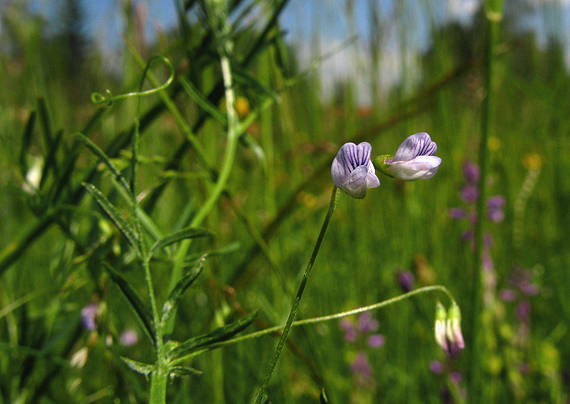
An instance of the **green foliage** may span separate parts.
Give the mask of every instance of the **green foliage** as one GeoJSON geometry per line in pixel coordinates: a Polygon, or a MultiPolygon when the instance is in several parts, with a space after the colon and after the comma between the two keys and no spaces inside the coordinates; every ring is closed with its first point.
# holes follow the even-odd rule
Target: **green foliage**
{"type": "MultiPolygon", "coordinates": [[[[449,287],[461,307],[466,349],[470,347],[475,255],[469,242],[461,240],[472,228],[469,222],[449,219],[448,208],[461,206],[462,164],[477,159],[482,101],[492,89],[494,118],[488,129],[487,196],[504,195],[504,222],[486,222],[495,277],[482,284],[481,357],[447,359],[433,339],[433,297],[418,298],[374,313],[387,345],[377,350],[347,342],[335,321],[292,328],[279,364],[266,389],[270,402],[438,402],[449,397],[460,403],[473,359],[481,366],[481,402],[566,402],[570,388],[565,377],[570,356],[567,340],[570,317],[568,229],[570,225],[569,81],[563,45],[554,39],[541,46],[535,35],[519,28],[534,15],[518,2],[504,2],[495,51],[493,89],[485,88],[483,61],[488,17],[481,8],[470,25],[437,21],[439,9],[430,2],[401,2],[393,13],[369,1],[380,32],[364,54],[365,39],[350,41],[343,54],[356,60],[376,58],[380,75],[383,58],[393,57],[375,42],[392,44],[382,32],[397,32],[402,55],[413,38],[412,26],[430,26],[429,47],[412,59],[402,56],[402,73],[394,88],[380,90],[372,83],[371,106],[359,104],[358,84],[379,82],[379,77],[367,72],[334,84],[338,91],[321,91],[330,81],[317,70],[300,71],[299,48],[278,21],[288,1],[262,2],[248,0],[228,2],[229,30],[222,15],[208,22],[200,1],[177,2],[179,29],[166,32],[147,43],[134,6],[125,7],[125,36],[132,50],[116,60],[104,57],[82,32],[86,22],[76,1],[64,1],[56,14],[62,18],[61,30],[52,35],[52,21],[35,17],[22,1],[3,5],[0,56],[0,148],[2,225],[0,235],[0,402],[147,402],[152,378],[178,376],[165,385],[168,402],[247,402],[261,382],[279,332],[248,340],[247,334],[284,323],[328,202],[330,163],[339,146],[346,141],[371,141],[375,154],[392,153],[406,135],[426,130],[437,143],[443,163],[434,180],[404,184],[383,176],[381,187],[359,202],[341,196],[297,317],[310,318],[371,304],[400,294],[396,273],[403,268],[416,275],[416,287],[438,283],[449,287]],[[219,53],[228,58],[239,120],[234,127],[237,142],[232,159],[227,158],[229,119],[219,53]],[[537,295],[520,295],[513,301],[501,301],[501,293],[512,288],[513,267],[528,269],[537,295]],[[363,387],[350,370],[358,351],[366,350],[375,382],[363,387]],[[96,332],[81,325],[81,309],[91,302],[97,302],[96,332]],[[121,333],[136,326],[146,335],[133,346],[121,345],[121,333]],[[438,375],[428,371],[431,360],[442,360],[447,371],[438,375]],[[531,303],[530,323],[519,321],[521,303],[531,303]],[[448,369],[463,373],[462,383],[452,383],[448,369]]],[[[312,54],[316,65],[330,66],[315,37],[312,54]]],[[[543,5],[545,25],[555,26],[556,5],[543,5]]],[[[488,2],[494,13],[500,2],[488,2]]]]}

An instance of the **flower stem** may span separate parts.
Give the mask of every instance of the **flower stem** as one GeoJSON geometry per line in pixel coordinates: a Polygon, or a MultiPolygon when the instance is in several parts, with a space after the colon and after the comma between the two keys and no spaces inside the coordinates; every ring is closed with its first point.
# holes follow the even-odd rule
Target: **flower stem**
{"type": "Polygon", "coordinates": [[[264,395],[264,392],[278,362],[294,320],[303,294],[310,276],[312,268],[316,259],[336,205],[336,201],[337,187],[334,187],[331,196],[329,207],[311,256],[307,265],[289,314],[279,341],[275,348],[273,355],[268,365],[264,379],[257,393],[256,403],[261,403],[264,395]]]}
{"type": "MultiPolygon", "coordinates": [[[[294,327],[315,324],[334,320],[365,312],[383,308],[418,295],[433,292],[437,292],[444,293],[450,300],[452,304],[456,302],[448,289],[441,285],[434,285],[430,286],[422,287],[401,295],[371,305],[359,307],[354,309],[328,315],[295,321],[291,323],[291,328],[294,327]]],[[[193,352],[191,356],[196,356],[206,351],[224,346],[233,344],[257,338],[283,330],[287,326],[283,324],[254,332],[221,342],[214,344],[203,350],[193,352]]],[[[187,360],[189,356],[180,359],[187,360]]],[[[174,364],[178,364],[175,360],[174,364]]]]}
{"type": "MultiPolygon", "coordinates": [[[[221,170],[213,189],[205,203],[201,207],[194,217],[190,224],[190,227],[198,227],[210,212],[225,189],[227,181],[231,172],[236,152],[239,133],[239,121],[234,108],[234,102],[235,98],[232,81],[231,69],[229,59],[226,53],[221,53],[220,60],[225,92],[227,115],[228,116],[227,143],[221,170]]],[[[170,283],[170,290],[172,290],[182,275],[182,271],[184,260],[191,243],[191,239],[185,239],[180,245],[177,251],[170,283]]],[[[174,322],[174,316],[172,316],[170,321],[167,325],[165,330],[167,334],[172,331],[174,322]]]]}
{"type": "Polygon", "coordinates": [[[482,358],[480,336],[481,323],[483,274],[482,267],[482,255],[484,240],[485,209],[486,197],[486,188],[488,165],[488,136],[491,127],[494,97],[493,96],[494,46],[496,41],[498,26],[501,14],[501,0],[487,0],[485,4],[485,10],[487,18],[487,35],[485,65],[485,96],[482,106],[481,129],[481,136],[479,148],[479,155],[480,177],[478,187],[477,214],[478,219],[475,226],[475,233],[474,280],[471,299],[472,303],[470,336],[471,346],[469,361],[471,365],[469,377],[470,383],[469,390],[471,402],[479,402],[481,382],[481,362],[482,358]]]}

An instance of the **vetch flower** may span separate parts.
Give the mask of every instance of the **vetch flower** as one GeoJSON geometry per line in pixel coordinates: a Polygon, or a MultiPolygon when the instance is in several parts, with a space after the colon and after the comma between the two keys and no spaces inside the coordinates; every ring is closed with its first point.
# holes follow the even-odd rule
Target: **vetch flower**
{"type": "Polygon", "coordinates": [[[410,135],[398,148],[393,158],[386,158],[386,156],[381,156],[381,171],[393,177],[403,180],[430,179],[436,174],[441,163],[441,158],[434,155],[437,150],[437,145],[431,139],[428,133],[423,132],[410,135]]]}
{"type": "Polygon", "coordinates": [[[464,177],[469,184],[475,184],[478,182],[480,174],[479,167],[475,164],[469,161],[467,161],[463,166],[463,173],[464,177]]]}
{"type": "Polygon", "coordinates": [[[409,271],[400,271],[397,273],[397,277],[398,283],[403,292],[406,293],[412,290],[414,285],[415,279],[414,275],[409,271]]]}
{"type": "Polygon", "coordinates": [[[82,309],[81,313],[82,323],[86,329],[91,331],[96,329],[96,320],[95,322],[98,306],[94,302],[87,305],[82,309]]]}
{"type": "Polygon", "coordinates": [[[380,334],[373,334],[375,335],[371,335],[368,339],[368,346],[372,348],[378,348],[384,345],[385,341],[384,335],[380,334]]]}
{"type": "Polygon", "coordinates": [[[439,374],[443,373],[444,369],[444,366],[440,361],[434,360],[430,362],[430,370],[435,374],[439,374]]]}
{"type": "Polygon", "coordinates": [[[135,345],[138,341],[138,335],[136,331],[131,329],[129,329],[125,331],[120,335],[120,341],[121,345],[126,346],[131,346],[135,345]]]}
{"type": "Polygon", "coordinates": [[[371,146],[368,142],[363,142],[357,145],[350,142],[344,144],[339,150],[333,161],[331,168],[332,179],[336,186],[354,198],[363,199],[368,188],[374,188],[379,186],[380,182],[376,175],[374,166],[370,160],[371,146]]]}
{"type": "Polygon", "coordinates": [[[377,330],[379,325],[377,320],[373,319],[372,315],[368,312],[364,312],[359,316],[358,325],[358,330],[362,333],[364,333],[373,332],[377,330]]]}
{"type": "Polygon", "coordinates": [[[370,379],[372,375],[372,370],[368,361],[366,354],[363,352],[359,352],[350,367],[351,370],[354,375],[363,379],[363,381],[370,379]]]}

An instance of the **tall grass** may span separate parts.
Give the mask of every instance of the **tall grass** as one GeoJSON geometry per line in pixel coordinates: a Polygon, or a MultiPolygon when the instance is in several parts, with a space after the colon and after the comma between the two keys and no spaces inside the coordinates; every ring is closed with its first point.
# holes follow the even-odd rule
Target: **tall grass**
{"type": "MultiPolygon", "coordinates": [[[[381,177],[381,186],[359,202],[339,193],[335,214],[311,278],[275,369],[264,388],[272,402],[363,402],[565,402],[567,397],[569,297],[568,205],[570,201],[568,117],[570,80],[561,45],[554,40],[541,49],[532,34],[515,29],[527,12],[506,1],[501,22],[479,11],[471,26],[441,22],[439,4],[403,2],[396,11],[371,1],[366,5],[376,17],[372,37],[381,38],[391,29],[408,36],[409,11],[431,25],[429,48],[418,56],[422,80],[413,83],[407,73],[392,90],[372,91],[372,113],[358,102],[357,76],[339,84],[338,98],[323,99],[320,71],[297,66],[296,49],[278,22],[288,3],[229,2],[231,30],[220,35],[220,26],[208,21],[201,1],[179,3],[179,27],[152,43],[142,43],[135,8],[125,8],[127,40],[120,73],[107,73],[100,55],[90,49],[78,77],[72,80],[61,51],[67,46],[63,38],[41,35],[48,23],[32,17],[20,3],[3,4],[3,45],[0,57],[0,143],[2,225],[0,229],[0,402],[148,402],[148,376],[159,349],[186,355],[155,383],[156,402],[247,402],[264,380],[266,367],[286,319],[329,202],[331,160],[344,141],[370,141],[376,154],[393,153],[406,135],[426,130],[437,143],[443,163],[434,180],[404,183],[381,177]],[[402,269],[415,274],[415,288],[444,284],[462,308],[467,351],[449,359],[433,339],[434,297],[421,295],[372,312],[386,344],[375,350],[362,341],[348,342],[338,321],[320,317],[371,305],[402,294],[396,275],[402,269]],[[109,88],[115,94],[136,91],[147,61],[156,53],[170,59],[177,73],[170,87],[149,96],[117,100],[110,106],[91,104],[89,94],[109,88]],[[116,209],[119,220],[137,224],[138,240],[148,246],[174,233],[180,243],[164,244],[142,270],[133,248],[81,183],[92,183],[116,209]],[[464,162],[479,162],[481,173],[475,247],[461,237],[473,224],[449,218],[450,207],[473,208],[461,201],[464,162]],[[177,300],[176,319],[160,325],[162,349],[144,333],[152,333],[180,278],[193,284],[177,300]],[[480,281],[484,232],[490,234],[495,285],[480,281]],[[504,195],[503,222],[482,221],[487,196],[504,195]],[[373,381],[363,385],[351,367],[360,352],[367,354],[373,381]],[[526,269],[538,293],[525,296],[512,281],[518,267],[526,269]],[[96,330],[87,330],[80,319],[83,307],[97,303],[96,330]],[[208,229],[214,236],[180,241],[198,226],[208,229]],[[135,329],[139,337],[135,345],[121,345],[121,334],[135,329]],[[132,303],[135,295],[145,304],[155,297],[146,327],[144,309],[132,303]],[[39,164],[40,182],[23,185],[34,164],[39,164]],[[102,152],[90,150],[76,134],[79,130],[102,152]],[[429,369],[434,359],[442,363],[444,370],[436,374],[429,369]],[[224,39],[233,42],[232,52],[219,51],[224,39]],[[515,300],[503,300],[505,289],[517,292],[515,300]],[[522,303],[530,303],[530,315],[521,316],[522,303]],[[123,175],[132,194],[124,193],[123,175]],[[202,349],[190,347],[208,340],[202,349]]],[[[385,49],[368,42],[372,67],[366,80],[378,86],[385,49]]],[[[165,82],[169,72],[153,64],[146,76],[143,91],[165,82]]],[[[332,61],[314,54],[317,67],[332,61]]]]}

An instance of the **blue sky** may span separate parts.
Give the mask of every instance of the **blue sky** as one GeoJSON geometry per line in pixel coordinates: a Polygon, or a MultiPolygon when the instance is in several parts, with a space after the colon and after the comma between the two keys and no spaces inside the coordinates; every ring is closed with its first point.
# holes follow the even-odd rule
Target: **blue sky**
{"type": "MultiPolygon", "coordinates": [[[[353,19],[347,19],[347,0],[290,0],[280,19],[281,25],[288,33],[286,40],[296,45],[302,66],[307,67],[315,56],[337,47],[354,33],[358,35],[357,42],[325,62],[321,67],[324,88],[332,88],[334,81],[347,77],[369,77],[370,61],[369,48],[377,44],[370,44],[369,35],[370,28],[369,0],[354,0],[353,19]]],[[[382,52],[380,85],[386,87],[399,80],[404,69],[410,82],[420,75],[415,69],[418,51],[426,49],[429,45],[430,24],[440,24],[453,19],[469,25],[472,16],[480,4],[480,0],[376,0],[381,14],[382,40],[378,45],[382,52]],[[394,23],[394,15],[407,22],[403,25],[394,23]]],[[[97,44],[109,60],[121,60],[115,57],[120,53],[125,22],[122,9],[123,0],[80,0],[86,19],[85,31],[97,44]]],[[[549,34],[557,35],[565,43],[567,63],[570,67],[570,0],[525,0],[533,11],[521,24],[521,28],[535,31],[540,44],[545,44],[549,34]]],[[[156,37],[157,31],[169,29],[177,25],[175,0],[132,0],[143,16],[146,40],[151,41],[156,37]]],[[[35,12],[42,15],[52,23],[56,20],[56,13],[65,0],[29,0],[27,4],[35,12]]],[[[368,101],[369,84],[361,80],[358,88],[364,103],[368,101]]],[[[0,0],[0,8],[8,2],[13,0],[0,0]]]]}

